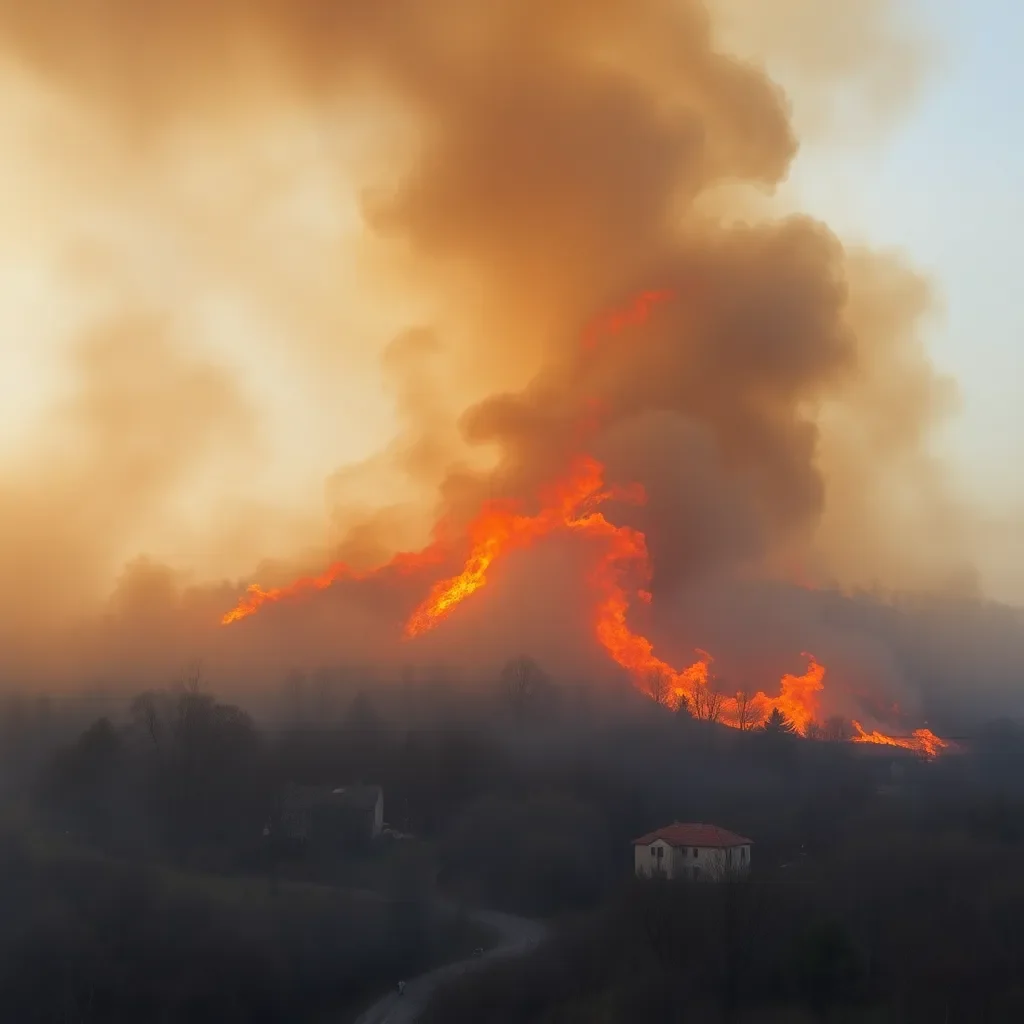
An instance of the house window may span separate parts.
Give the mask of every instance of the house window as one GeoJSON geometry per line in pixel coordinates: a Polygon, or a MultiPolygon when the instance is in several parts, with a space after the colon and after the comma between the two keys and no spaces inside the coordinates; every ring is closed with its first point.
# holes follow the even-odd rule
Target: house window
{"type": "Polygon", "coordinates": [[[650,853],[652,858],[656,857],[657,852],[656,848],[652,846],[650,849],[650,853]]]}
{"type": "Polygon", "coordinates": [[[697,848],[693,848],[693,857],[695,860],[698,856],[698,852],[699,852],[697,848]]]}
{"type": "Polygon", "coordinates": [[[662,859],[664,851],[663,847],[659,847],[658,849],[657,847],[657,857],[658,859],[662,859]]]}
{"type": "Polygon", "coordinates": [[[747,852],[746,847],[742,847],[740,856],[741,862],[746,862],[747,852]]]}

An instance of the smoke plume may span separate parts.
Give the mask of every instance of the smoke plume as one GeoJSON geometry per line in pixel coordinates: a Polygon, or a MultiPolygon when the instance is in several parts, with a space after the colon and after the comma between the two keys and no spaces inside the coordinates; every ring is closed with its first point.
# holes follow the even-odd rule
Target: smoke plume
{"type": "MultiPolygon", "coordinates": [[[[795,582],[932,587],[968,579],[967,518],[928,449],[931,427],[952,407],[952,386],[933,372],[921,341],[929,284],[891,258],[849,251],[824,223],[766,212],[798,153],[793,104],[812,133],[859,97],[865,120],[906,92],[917,52],[892,3],[866,4],[673,0],[398,0],[382,5],[343,0],[0,1],[0,70],[20,98],[7,102],[17,158],[5,174],[30,202],[14,214],[4,265],[20,256],[41,296],[22,314],[53,355],[37,407],[23,412],[0,475],[2,610],[9,673],[145,674],[201,653],[240,672],[290,661],[398,655],[395,626],[422,595],[423,580],[338,584],[228,637],[215,624],[245,579],[274,586],[340,557],[357,570],[460,529],[487,499],[531,499],[585,445],[605,463],[612,482],[643,484],[649,503],[617,516],[645,530],[654,565],[653,598],[665,608],[695,588],[782,574],[795,582]],[[599,326],[648,291],[661,297],[620,331],[599,326]],[[791,68],[794,93],[788,96],[764,68],[791,68]]],[[[571,552],[508,568],[512,592],[571,597],[571,552]]],[[[477,625],[499,647],[551,620],[505,594],[500,628],[477,625]]]]}

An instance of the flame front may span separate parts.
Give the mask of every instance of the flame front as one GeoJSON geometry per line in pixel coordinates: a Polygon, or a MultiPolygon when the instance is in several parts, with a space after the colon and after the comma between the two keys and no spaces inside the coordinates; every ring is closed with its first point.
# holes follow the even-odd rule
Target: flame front
{"type": "Polygon", "coordinates": [[[302,597],[313,592],[326,590],[342,580],[362,581],[389,571],[402,575],[410,575],[417,571],[434,566],[443,560],[445,552],[442,546],[436,542],[420,552],[400,552],[386,563],[370,570],[355,570],[340,562],[334,563],[318,576],[300,577],[285,587],[265,589],[257,584],[250,585],[237,605],[221,618],[221,625],[230,625],[255,614],[265,605],[302,597]]]}
{"type": "Polygon", "coordinates": [[[630,629],[627,621],[631,596],[649,602],[650,562],[644,533],[630,527],[613,525],[595,506],[613,497],[640,503],[645,499],[641,489],[605,490],[603,465],[587,455],[576,459],[565,480],[546,495],[536,516],[525,516],[510,506],[488,506],[470,528],[471,550],[461,574],[436,584],[424,602],[414,611],[406,626],[406,636],[419,636],[447,617],[459,603],[486,584],[488,569],[497,557],[560,529],[599,541],[604,550],[588,580],[597,598],[594,616],[595,636],[615,662],[624,668],[638,688],[645,691],[656,680],[656,699],[674,708],[685,702],[703,716],[737,728],[749,728],[762,722],[776,707],[802,735],[816,718],[818,693],[823,689],[825,668],[812,657],[804,675],[784,675],[778,697],[761,692],[728,696],[713,691],[709,675],[711,656],[700,650],[696,662],[679,671],[655,655],[651,641],[630,629]]]}
{"type": "MultiPolygon", "coordinates": [[[[573,461],[564,480],[541,496],[541,511],[533,516],[523,515],[517,502],[488,502],[468,529],[471,553],[459,575],[436,583],[406,624],[405,635],[411,637],[423,634],[447,616],[459,603],[485,585],[488,568],[499,555],[524,546],[577,518],[585,504],[595,505],[612,494],[598,495],[603,479],[603,468],[597,461],[583,455],[573,461]]],[[[266,589],[257,584],[251,584],[238,604],[221,618],[222,625],[230,625],[257,613],[263,606],[325,590],[342,580],[362,580],[393,569],[405,574],[443,562],[449,553],[437,542],[422,552],[402,552],[384,565],[368,571],[356,571],[339,561],[317,576],[302,577],[285,587],[266,589]]],[[[636,295],[629,303],[596,319],[583,334],[583,348],[594,348],[600,339],[647,322],[655,306],[675,297],[671,290],[647,290],[636,295]]],[[[592,396],[580,414],[577,426],[577,443],[582,449],[601,425],[607,412],[604,400],[592,396]]],[[[643,501],[642,488],[619,495],[643,501]]]]}
{"type": "Polygon", "coordinates": [[[230,625],[254,614],[266,604],[318,590],[325,590],[341,579],[355,577],[351,569],[342,563],[335,563],[322,573],[316,576],[299,578],[286,587],[266,589],[257,584],[250,585],[237,605],[221,618],[222,625],[230,625]]]}
{"type": "MultiPolygon", "coordinates": [[[[421,636],[449,617],[459,604],[485,586],[494,561],[560,530],[594,540],[600,553],[588,578],[594,596],[593,623],[595,637],[611,658],[627,672],[636,688],[673,709],[685,704],[696,716],[739,729],[756,728],[777,709],[802,736],[819,718],[819,701],[827,670],[813,655],[803,653],[809,664],[802,675],[783,674],[777,695],[742,690],[734,694],[723,693],[713,677],[711,655],[698,649],[696,661],[679,671],[655,654],[651,640],[629,628],[628,620],[632,599],[650,604],[651,567],[645,535],[632,527],[613,525],[597,507],[612,498],[643,504],[643,488],[606,489],[602,464],[587,454],[574,458],[562,478],[538,495],[538,511],[528,515],[519,501],[487,501],[467,530],[468,552],[461,572],[435,583],[404,625],[407,639],[421,636]]],[[[222,617],[225,626],[253,615],[265,605],[328,589],[341,580],[364,580],[390,572],[406,576],[441,564],[452,555],[451,546],[437,541],[422,551],[402,553],[375,569],[358,571],[338,562],[317,576],[302,577],[286,587],[266,589],[252,584],[235,608],[222,617]]],[[[646,322],[656,306],[676,297],[671,290],[642,291],[626,306],[596,319],[583,334],[583,348],[592,351],[601,339],[646,322]]],[[[951,745],[927,729],[919,729],[910,737],[893,737],[877,731],[868,732],[854,720],[855,741],[907,748],[932,758],[951,745]]],[[[591,398],[578,419],[577,442],[584,449],[608,412],[600,398],[591,398]]]]}
{"type": "MultiPolygon", "coordinates": [[[[487,583],[487,570],[498,557],[518,548],[525,547],[560,528],[572,527],[583,521],[578,518],[583,510],[613,496],[612,492],[603,492],[603,466],[586,455],[575,459],[564,479],[541,495],[541,510],[533,516],[523,514],[516,503],[489,502],[469,528],[470,553],[463,569],[457,576],[436,583],[427,597],[413,613],[405,627],[406,636],[413,637],[423,634],[449,615],[456,606],[487,583]]],[[[621,491],[620,496],[642,499],[642,493],[621,491]]]]}
{"type": "Polygon", "coordinates": [[[927,728],[916,729],[910,737],[896,737],[887,735],[876,730],[868,732],[855,720],[851,723],[858,734],[852,738],[854,743],[867,743],[898,747],[916,752],[930,758],[934,757],[951,747],[950,742],[939,737],[927,728]]]}

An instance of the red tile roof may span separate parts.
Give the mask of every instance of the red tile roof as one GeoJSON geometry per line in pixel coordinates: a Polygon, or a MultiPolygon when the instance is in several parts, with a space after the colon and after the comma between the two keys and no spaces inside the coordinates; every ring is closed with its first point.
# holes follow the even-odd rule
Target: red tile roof
{"type": "Polygon", "coordinates": [[[726,848],[752,844],[752,840],[715,825],[696,823],[681,823],[677,822],[633,840],[633,845],[649,845],[659,839],[674,847],[721,848],[726,848]]]}

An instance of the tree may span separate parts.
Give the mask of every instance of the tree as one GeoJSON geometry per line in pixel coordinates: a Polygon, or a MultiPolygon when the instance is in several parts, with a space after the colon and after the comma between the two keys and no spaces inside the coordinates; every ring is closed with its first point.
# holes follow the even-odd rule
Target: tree
{"type": "Polygon", "coordinates": [[[737,726],[742,731],[749,731],[758,727],[764,722],[765,712],[762,702],[753,694],[748,691],[741,690],[736,693],[737,717],[737,726]]]}
{"type": "Polygon", "coordinates": [[[355,732],[372,733],[379,732],[383,726],[383,721],[369,693],[364,689],[360,689],[351,702],[347,710],[344,721],[345,727],[355,732]]]}
{"type": "Polygon", "coordinates": [[[70,824],[96,839],[103,840],[111,835],[116,819],[115,804],[119,781],[123,781],[124,746],[120,735],[108,719],[104,717],[98,719],[81,734],[74,745],[56,753],[44,770],[42,778],[42,795],[47,804],[70,824]]]}
{"type": "Polygon", "coordinates": [[[447,830],[440,851],[442,878],[462,891],[484,897],[495,909],[542,915],[595,905],[614,876],[608,856],[609,841],[607,820],[598,806],[570,795],[546,792],[499,795],[493,792],[465,807],[447,830]]]}
{"type": "Polygon", "coordinates": [[[162,725],[161,717],[157,694],[148,691],[135,697],[131,704],[130,713],[133,722],[137,729],[149,739],[155,751],[159,754],[161,747],[162,725]]]}
{"type": "Polygon", "coordinates": [[[122,752],[121,738],[107,717],[101,717],[94,722],[80,737],[74,749],[74,769],[79,781],[90,783],[97,781],[111,772],[122,752]]]}
{"type": "Polygon", "coordinates": [[[502,699],[517,717],[525,717],[535,714],[550,694],[550,684],[545,674],[536,662],[528,656],[519,656],[506,663],[499,676],[499,692],[502,699]]]}
{"type": "Polygon", "coordinates": [[[173,689],[143,693],[131,703],[136,736],[135,753],[149,755],[142,759],[140,776],[148,793],[149,812],[168,843],[180,854],[197,845],[258,834],[259,822],[267,809],[259,741],[252,719],[237,706],[217,702],[213,695],[203,691],[200,667],[197,663],[190,666],[182,680],[173,689]]]}
{"type": "Polygon", "coordinates": [[[854,994],[863,974],[863,964],[859,953],[845,929],[835,924],[819,924],[808,931],[799,941],[795,952],[797,981],[804,999],[818,1018],[823,1021],[827,1019],[832,1008],[847,1000],[854,994]]]}
{"type": "Polygon", "coordinates": [[[646,689],[648,694],[657,705],[670,706],[673,702],[673,694],[671,677],[664,669],[654,669],[646,675],[646,689]]]}
{"type": "Polygon", "coordinates": [[[831,742],[844,742],[850,739],[852,734],[848,721],[842,715],[836,715],[828,718],[822,728],[821,738],[831,742]]]}
{"type": "Polygon", "coordinates": [[[797,732],[793,723],[783,715],[779,708],[775,707],[765,721],[761,728],[766,734],[773,735],[793,735],[797,732]]]}
{"type": "Polygon", "coordinates": [[[721,717],[723,709],[724,700],[722,692],[712,683],[696,685],[690,696],[689,701],[690,713],[694,719],[710,722],[717,722],[721,717]]]}

